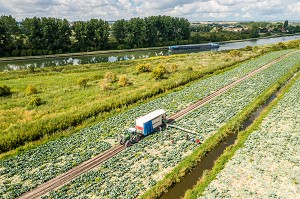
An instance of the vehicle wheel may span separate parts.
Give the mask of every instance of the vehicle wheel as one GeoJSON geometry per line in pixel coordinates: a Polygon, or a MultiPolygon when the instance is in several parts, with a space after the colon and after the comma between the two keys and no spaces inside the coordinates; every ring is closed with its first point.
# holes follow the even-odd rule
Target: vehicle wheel
{"type": "Polygon", "coordinates": [[[119,138],[119,142],[122,146],[123,145],[125,141],[124,140],[124,136],[121,135],[119,138]]]}
{"type": "Polygon", "coordinates": [[[125,147],[129,147],[131,145],[129,141],[126,141],[125,143],[125,147]]]}
{"type": "Polygon", "coordinates": [[[136,137],[135,140],[136,143],[139,142],[139,137],[136,137]]]}

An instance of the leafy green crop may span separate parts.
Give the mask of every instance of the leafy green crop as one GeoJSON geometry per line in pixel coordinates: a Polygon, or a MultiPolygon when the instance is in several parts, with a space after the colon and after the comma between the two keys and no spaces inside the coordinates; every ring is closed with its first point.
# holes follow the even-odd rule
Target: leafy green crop
{"type": "Polygon", "coordinates": [[[203,198],[294,198],[299,198],[299,189],[300,179],[299,175],[300,167],[300,152],[299,148],[300,144],[300,107],[300,80],[299,78],[289,91],[270,112],[263,120],[258,129],[251,133],[245,142],[242,148],[238,149],[231,159],[227,163],[224,168],[208,186],[203,193],[203,198]]]}

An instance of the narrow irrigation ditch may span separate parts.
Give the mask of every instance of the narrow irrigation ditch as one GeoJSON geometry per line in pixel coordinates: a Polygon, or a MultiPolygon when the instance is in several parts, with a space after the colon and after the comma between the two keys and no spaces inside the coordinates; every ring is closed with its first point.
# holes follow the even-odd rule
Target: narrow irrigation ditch
{"type": "MultiPolygon", "coordinates": [[[[193,186],[197,184],[198,180],[203,176],[204,172],[213,168],[215,162],[228,146],[230,146],[234,144],[238,136],[238,132],[236,133],[231,133],[211,151],[207,153],[207,155],[199,162],[197,164],[190,172],[180,179],[180,182],[176,183],[159,197],[161,199],[170,199],[168,198],[177,199],[182,198],[187,190],[192,188],[193,186]]],[[[275,100],[277,96],[281,91],[284,86],[290,82],[292,78],[296,76],[296,74],[284,83],[279,89],[275,90],[273,94],[259,107],[253,112],[250,115],[242,124],[239,130],[239,132],[245,130],[259,117],[262,112],[271,102],[275,100]]]]}

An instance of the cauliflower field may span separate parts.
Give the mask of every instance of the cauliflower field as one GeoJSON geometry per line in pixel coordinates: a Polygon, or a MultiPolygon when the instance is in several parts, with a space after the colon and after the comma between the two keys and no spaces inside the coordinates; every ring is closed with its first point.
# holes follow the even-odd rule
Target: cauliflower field
{"type": "MultiPolygon", "coordinates": [[[[194,143],[184,140],[186,133],[173,129],[169,129],[161,133],[157,133],[148,137],[104,163],[99,167],[90,172],[88,172],[66,185],[57,191],[52,192],[43,198],[72,198],[76,197],[81,198],[85,197],[92,198],[135,198],[158,181],[181,161],[197,147],[194,143]],[[169,134],[174,141],[173,145],[165,134],[169,134]]],[[[254,99],[259,95],[297,63],[300,57],[300,53],[291,56],[243,82],[239,85],[218,97],[210,103],[190,113],[177,122],[177,125],[189,128],[204,124],[206,125],[206,131],[201,131],[199,135],[193,138],[200,138],[205,141],[211,135],[254,99]],[[225,115],[214,114],[214,110],[218,111],[222,110],[225,115]]]]}
{"type": "MultiPolygon", "coordinates": [[[[268,54],[256,59],[246,62],[235,68],[220,74],[209,77],[179,91],[171,93],[161,98],[152,101],[110,118],[94,126],[84,129],[70,137],[52,141],[16,156],[0,161],[0,198],[14,198],[53,178],[86,160],[106,150],[116,143],[116,138],[123,129],[132,125],[136,118],[155,109],[161,108],[166,110],[170,115],[222,87],[290,51],[281,51],[268,54]]],[[[51,195],[61,195],[65,197],[86,196],[103,196],[112,198],[119,197],[130,198],[139,194],[159,180],[196,147],[193,143],[182,141],[185,133],[172,129],[160,134],[158,133],[148,137],[139,143],[129,148],[103,164],[98,168],[81,176],[51,195]],[[174,144],[164,137],[164,133],[171,134],[174,144]]],[[[292,55],[275,65],[255,76],[255,81],[249,79],[229,92],[224,94],[208,104],[213,106],[215,110],[210,110],[205,106],[194,113],[194,119],[190,120],[191,114],[181,119],[178,123],[191,129],[197,129],[205,138],[210,134],[215,131],[247,104],[240,103],[251,95],[251,100],[275,81],[299,60],[299,52],[292,55]],[[241,100],[238,107],[228,105],[228,101],[234,101],[234,96],[241,100]],[[205,112],[209,117],[199,118],[205,112]],[[224,96],[229,97],[227,101],[223,101],[224,96]],[[220,109],[224,112],[220,115],[220,109]],[[251,86],[250,90],[245,88],[251,86]],[[228,107],[226,111],[223,106],[228,107]]]]}
{"type": "Polygon", "coordinates": [[[300,77],[291,89],[275,107],[271,111],[261,124],[258,130],[253,131],[245,142],[244,147],[236,151],[231,160],[229,160],[225,167],[209,185],[205,190],[201,198],[292,198],[299,198],[300,192],[300,102],[299,98],[300,94],[300,77]]]}

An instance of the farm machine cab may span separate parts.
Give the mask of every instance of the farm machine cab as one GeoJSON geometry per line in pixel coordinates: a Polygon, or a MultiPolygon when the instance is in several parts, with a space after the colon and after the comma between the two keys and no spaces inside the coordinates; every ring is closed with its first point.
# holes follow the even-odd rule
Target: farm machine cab
{"type": "Polygon", "coordinates": [[[164,110],[160,109],[161,110],[156,110],[143,116],[136,119],[136,124],[135,128],[128,128],[124,134],[120,136],[120,144],[123,145],[127,147],[132,145],[133,144],[138,142],[143,136],[147,136],[152,133],[159,128],[160,128],[165,125],[166,119],[166,113],[164,110]]]}
{"type": "Polygon", "coordinates": [[[135,128],[129,128],[123,133],[124,134],[120,136],[120,144],[125,146],[128,147],[135,143],[136,143],[140,140],[142,136],[139,134],[137,132],[135,128]]]}

